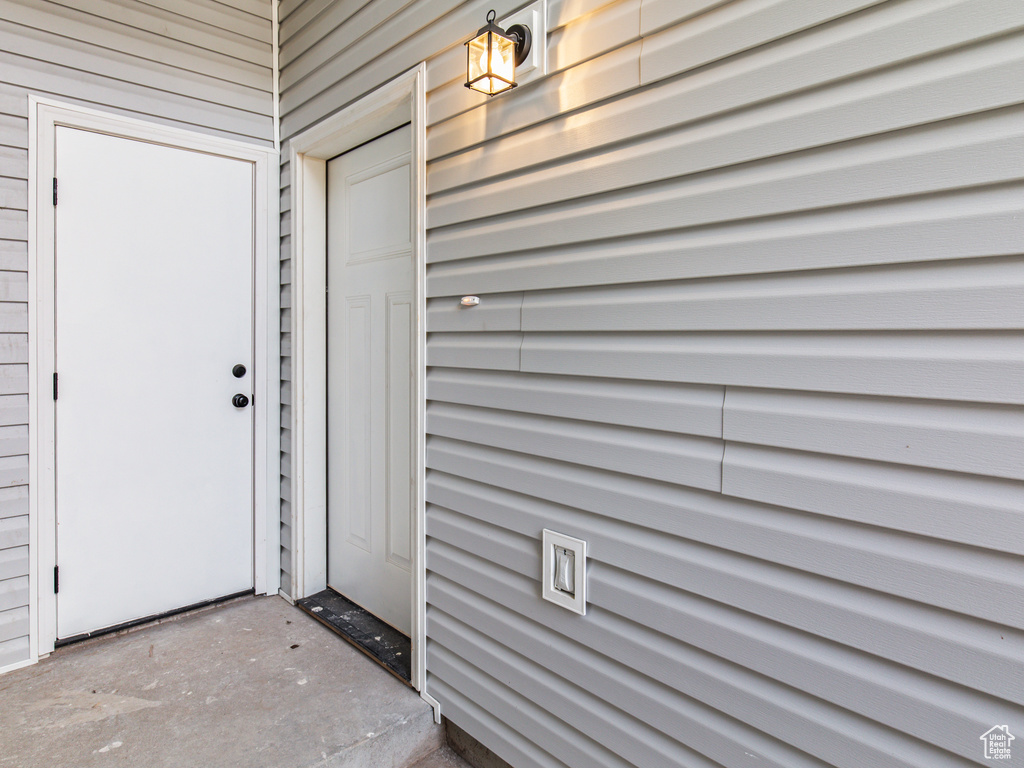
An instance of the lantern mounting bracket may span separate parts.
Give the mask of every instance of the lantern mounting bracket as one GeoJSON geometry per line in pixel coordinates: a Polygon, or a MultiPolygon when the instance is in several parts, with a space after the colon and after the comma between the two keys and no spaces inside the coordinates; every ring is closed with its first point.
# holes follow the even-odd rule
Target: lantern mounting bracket
{"type": "Polygon", "coordinates": [[[516,66],[520,66],[528,58],[532,45],[532,35],[529,27],[522,24],[515,24],[506,29],[506,35],[515,41],[515,60],[516,66]]]}

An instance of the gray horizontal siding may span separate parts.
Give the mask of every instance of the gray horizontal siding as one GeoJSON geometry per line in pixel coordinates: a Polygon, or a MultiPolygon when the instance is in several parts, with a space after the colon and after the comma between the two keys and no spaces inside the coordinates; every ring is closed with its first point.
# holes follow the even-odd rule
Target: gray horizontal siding
{"type": "Polygon", "coordinates": [[[628,238],[559,245],[530,251],[431,264],[427,279],[428,294],[439,296],[498,291],[574,287],[583,273],[595,284],[616,284],[884,264],[979,258],[997,255],[1016,255],[1024,250],[1024,237],[1017,223],[1024,206],[1000,189],[970,189],[925,199],[893,200],[831,210],[826,218],[815,212],[793,214],[777,219],[696,227],[678,232],[643,234],[628,238]],[[771,258],[766,257],[766,243],[771,249],[771,258]]]}
{"type": "MultiPolygon", "coordinates": [[[[451,495],[463,487],[446,475],[456,472],[479,486],[470,498],[487,502],[488,509],[520,517],[531,505],[533,519],[548,515],[578,536],[585,521],[588,537],[607,544],[632,542],[632,552],[647,552],[643,564],[631,563],[628,569],[671,584],[670,575],[687,568],[696,590],[724,602],[739,600],[746,608],[781,619],[780,602],[799,608],[800,600],[781,596],[792,589],[809,595],[813,580],[799,577],[801,571],[859,587],[842,591],[837,583],[833,602],[827,603],[834,626],[806,624],[804,628],[839,639],[855,629],[858,614],[875,616],[874,628],[888,627],[891,638],[857,629],[865,650],[893,654],[910,627],[918,639],[911,647],[898,651],[901,659],[961,682],[974,675],[1005,696],[1009,690],[1000,679],[1012,686],[1022,673],[1005,665],[1015,652],[1011,647],[977,638],[970,646],[985,658],[967,672],[956,665],[943,669],[952,657],[934,658],[919,649],[922,642],[934,652],[957,647],[941,637],[926,641],[928,633],[909,618],[886,616],[887,594],[931,604],[998,622],[1000,614],[1016,627],[1020,622],[1013,609],[1001,614],[997,604],[978,604],[989,589],[1006,594],[1020,587],[1020,566],[1012,558],[989,552],[975,553],[939,539],[914,545],[915,537],[897,534],[884,518],[865,521],[807,515],[802,512],[604,472],[597,470],[431,438],[431,461],[436,470],[429,485],[431,500],[452,507],[451,495]],[[915,562],[901,562],[900,551],[915,545],[915,562]],[[507,490],[523,495],[519,503],[500,502],[507,490]],[[974,569],[972,583],[959,585],[960,593],[948,591],[974,569]],[[776,599],[756,608],[758,601],[774,591],[776,599]],[[658,537],[675,536],[674,544],[658,544],[658,537]],[[756,561],[784,566],[771,569],[758,567],[756,561]],[[993,569],[1005,566],[1005,574],[993,569]]],[[[930,613],[907,604],[907,608],[918,620],[930,613]]],[[[941,620],[949,629],[962,623],[953,615],[941,620]]],[[[467,509],[465,490],[456,509],[467,509]]],[[[626,561],[613,561],[626,569],[626,561]]]]}
{"type": "MultiPolygon", "coordinates": [[[[767,335],[753,332],[732,334],[702,333],[675,335],[629,333],[527,334],[522,342],[522,369],[526,371],[677,381],[930,398],[964,399],[998,403],[1021,403],[1024,393],[1017,384],[1024,373],[1024,360],[1016,352],[1021,340],[1003,332],[967,332],[953,333],[896,331],[888,333],[792,333],[767,335]]],[[[451,339],[450,348],[462,343],[451,339]]]]}
{"type": "Polygon", "coordinates": [[[1024,481],[1024,467],[1019,460],[1020,445],[1024,440],[1024,412],[1015,406],[888,398],[867,398],[838,395],[730,388],[724,412],[724,435],[730,440],[821,454],[834,454],[873,461],[1024,481]]]}
{"type": "Polygon", "coordinates": [[[1017,258],[967,261],[963,260],[894,267],[890,266],[687,282],[666,281],[655,286],[637,285],[532,293],[521,307],[523,331],[746,331],[836,331],[904,329],[933,330],[999,329],[1024,326],[1024,309],[1019,300],[1024,290],[1024,280],[1017,258]]]}
{"type": "Polygon", "coordinates": [[[28,97],[30,93],[142,119],[264,145],[273,142],[272,24],[270,0],[150,0],[94,0],[87,9],[69,0],[0,0],[0,668],[29,658],[28,593],[28,356],[28,97]]]}
{"type": "Polygon", "coordinates": [[[24,484],[27,471],[27,455],[11,457],[12,453],[27,454],[27,427],[19,428],[0,428],[0,450],[6,458],[0,458],[0,553],[0,668],[28,659],[29,612],[28,605],[29,535],[27,487],[12,484],[19,480],[24,484]],[[3,440],[3,431],[14,429],[24,433],[24,439],[16,441],[3,440]]]}
{"type": "Polygon", "coordinates": [[[1013,182],[1024,178],[1024,161],[1019,154],[1019,127],[1024,117],[1024,108],[1013,107],[978,118],[966,118],[841,145],[827,152],[818,151],[774,161],[725,168],[667,182],[590,196],[590,185],[575,188],[582,198],[569,205],[565,202],[507,214],[471,204],[459,210],[460,222],[428,214],[428,220],[461,225],[432,230],[427,241],[434,248],[433,262],[500,254],[514,241],[522,250],[703,225],[789,215],[798,211],[860,205],[883,200],[941,194],[960,189],[1013,182]],[[468,221],[473,209],[481,210],[484,218],[468,221]]]}
{"type": "MultiPolygon", "coordinates": [[[[744,633],[760,627],[742,626],[725,629],[714,621],[692,620],[694,631],[681,633],[700,642],[694,647],[648,628],[635,629],[623,617],[643,608],[659,610],[674,633],[691,618],[679,614],[678,606],[659,603],[658,587],[640,582],[595,604],[587,634],[564,629],[553,612],[534,612],[525,606],[534,600],[530,582],[515,573],[539,565],[526,560],[519,566],[493,568],[495,559],[504,564],[511,561],[488,551],[480,586],[472,591],[458,587],[462,575],[439,546],[437,554],[437,645],[457,654],[462,665],[471,664],[503,681],[516,680],[516,687],[549,711],[563,712],[562,721],[575,727],[585,743],[603,746],[607,751],[597,765],[735,765],[754,749],[760,763],[778,766],[825,765],[844,752],[856,759],[877,761],[906,737],[889,733],[865,719],[779,685],[768,686],[747,668],[749,653],[759,653],[760,664],[808,688],[827,669],[810,669],[798,659],[785,659],[776,648],[757,647],[744,633]],[[814,731],[826,736],[814,759],[757,730],[767,724],[781,737],[814,731]],[[629,689],[621,685],[621,671],[614,659],[628,659],[638,673],[629,689]],[[693,695],[684,695],[666,686],[666,681],[680,688],[685,680],[693,695]],[[481,626],[500,628],[500,634],[479,632],[481,626]],[[743,660],[735,666],[722,658],[734,655],[743,660]],[[683,744],[698,746],[711,762],[683,744]],[[580,679],[588,680],[587,691],[573,684],[580,679]],[[642,720],[631,717],[629,710],[645,712],[642,720]],[[850,730],[864,739],[860,744],[850,738],[850,730]],[[707,704],[726,711],[707,710],[707,704]]],[[[922,689],[919,683],[906,694],[888,686],[890,717],[909,721],[907,703],[923,706],[925,695],[942,695],[946,691],[922,689]]],[[[855,688],[880,682],[869,675],[867,681],[857,675],[845,676],[846,696],[830,696],[856,702],[855,688]]],[[[906,751],[947,764],[937,749],[910,745],[906,751]]],[[[594,583],[604,583],[609,571],[594,563],[594,583]]],[[[542,744],[565,753],[565,736],[542,744]]],[[[811,650],[824,660],[832,661],[826,645],[811,650]]],[[[958,719],[942,705],[936,705],[936,714],[958,719]]],[[[919,682],[908,676],[897,681],[905,685],[919,682]]]]}
{"type": "MultiPolygon", "coordinates": [[[[281,559],[281,590],[286,595],[295,597],[292,560],[292,540],[284,538],[284,530],[292,531],[292,457],[293,453],[291,428],[292,422],[292,387],[290,376],[282,375],[280,386],[281,410],[281,468],[280,472],[282,528],[280,555],[281,559]]],[[[291,211],[291,174],[288,159],[289,155],[287,142],[282,146],[280,178],[280,209],[282,226],[287,219],[289,229],[286,235],[283,229],[280,244],[281,267],[280,271],[281,289],[279,300],[281,315],[281,338],[280,351],[282,367],[292,364],[292,286],[290,217],[291,211]]],[[[280,31],[283,40],[285,35],[284,14],[289,11],[283,1],[279,8],[282,19],[280,31]]]]}
{"type": "Polygon", "coordinates": [[[186,2],[182,0],[155,5],[101,0],[83,12],[76,3],[43,0],[21,0],[5,4],[4,22],[0,25],[0,58],[4,65],[3,81],[24,90],[173,125],[248,140],[273,141],[273,121],[271,25],[268,18],[215,3],[186,2]]]}
{"type": "Polygon", "coordinates": [[[885,766],[959,766],[978,761],[977,737],[994,723],[1021,718],[1024,572],[1021,568],[1024,436],[1019,417],[1024,245],[1019,224],[1024,175],[1021,9],[1013,4],[948,3],[672,3],[640,2],[641,49],[630,36],[631,2],[603,4],[551,34],[549,46],[617,17],[617,47],[558,54],[566,69],[476,110],[457,105],[458,72],[439,56],[429,104],[428,231],[428,686],[461,726],[522,765],[672,765],[885,766]],[[539,535],[547,527],[588,540],[590,609],[585,620],[538,600],[539,535]],[[552,98],[568,80],[586,87],[610,59],[624,78],[592,96],[552,98]],[[719,459],[683,450],[699,437],[725,447],[719,459]],[[481,295],[480,316],[455,309],[462,294],[481,295]]]}
{"type": "MultiPolygon", "coordinates": [[[[290,377],[281,380],[281,467],[280,472],[282,529],[280,554],[281,560],[281,579],[282,591],[289,596],[294,595],[292,557],[292,499],[291,488],[292,466],[292,439],[291,435],[292,413],[292,390],[290,377]]],[[[283,362],[290,362],[292,356],[291,261],[291,233],[281,236],[280,247],[281,266],[280,275],[282,288],[279,302],[281,309],[281,341],[280,352],[283,362]]],[[[291,206],[290,168],[287,159],[288,153],[286,148],[282,153],[280,180],[281,191],[280,210],[282,217],[290,216],[291,206]]],[[[283,14],[288,10],[282,2],[279,11],[283,14]]],[[[282,23],[281,34],[285,34],[285,28],[282,23]]]]}
{"type": "Polygon", "coordinates": [[[720,439],[544,416],[535,416],[517,412],[431,402],[427,410],[427,430],[429,434],[554,459],[572,461],[606,470],[712,490],[721,490],[721,465],[724,446],[720,439]]]}
{"type": "Polygon", "coordinates": [[[580,378],[435,367],[429,371],[426,383],[427,397],[433,404],[452,403],[500,409],[526,414],[549,416],[652,430],[712,437],[722,437],[722,404],[725,388],[714,386],[633,381],[621,382],[597,378],[580,378]]]}
{"type": "MultiPolygon", "coordinates": [[[[428,59],[427,687],[446,715],[516,766],[778,766],[862,768],[961,766],[981,762],[978,737],[996,723],[1024,722],[1024,571],[1020,562],[1024,515],[1024,422],[1020,421],[1024,279],[1024,8],[1014,0],[806,2],[802,0],[637,0],[548,2],[550,75],[491,101],[465,92],[461,41],[481,23],[482,5],[285,0],[282,4],[284,133],[291,136],[423,59],[428,59]],[[540,531],[546,527],[586,539],[590,555],[588,616],[578,617],[539,599],[540,531]],[[440,16],[425,32],[401,21],[440,16]],[[472,311],[457,306],[466,293],[483,299],[472,311]]],[[[284,290],[283,344],[288,341],[292,297],[284,290]]],[[[290,454],[282,460],[282,496],[289,497],[290,454]]],[[[285,168],[281,208],[288,223],[291,201],[285,168]]],[[[282,396],[288,414],[291,394],[285,363],[282,396]]]]}
{"type": "Polygon", "coordinates": [[[1021,528],[1021,486],[1019,482],[981,476],[954,474],[837,457],[827,454],[792,452],[777,448],[728,443],[724,457],[723,490],[729,494],[783,505],[819,514],[839,516],[853,520],[991,549],[1022,553],[1018,533],[1021,528]],[[993,531],[1007,529],[1007,539],[994,540],[993,531]]]}
{"type": "MultiPolygon", "coordinates": [[[[859,542],[846,544],[793,515],[790,543],[779,536],[777,515],[769,508],[749,509],[746,530],[726,513],[737,514],[736,504],[712,495],[686,507],[672,505],[680,538],[670,538],[658,520],[647,533],[615,520],[614,506],[606,519],[589,520],[575,509],[593,502],[565,493],[567,507],[550,507],[535,497],[553,495],[541,477],[521,486],[526,492],[511,498],[485,486],[480,491],[433,473],[429,497],[466,512],[465,520],[432,506],[430,513],[431,607],[453,612],[511,648],[497,650],[495,659],[520,652],[537,661],[545,657],[509,631],[509,625],[549,647],[551,630],[569,638],[572,657],[583,653],[575,644],[598,650],[619,663],[605,663],[619,699],[635,699],[636,689],[670,683],[678,692],[698,696],[712,712],[720,711],[762,731],[758,757],[767,758],[764,733],[817,745],[812,733],[828,733],[827,750],[816,755],[830,765],[887,764],[881,756],[906,737],[843,712],[844,708],[918,737],[916,765],[961,765],[928,746],[938,744],[963,751],[971,746],[960,734],[985,729],[986,716],[1002,717],[1019,690],[1021,632],[1001,628],[999,637],[985,638],[956,615],[920,605],[923,598],[934,604],[943,588],[963,594],[964,571],[910,573],[894,537],[875,532],[876,552],[859,542]],[[537,533],[551,523],[589,541],[593,560],[590,574],[592,617],[585,624],[537,602],[537,533]],[[717,526],[694,525],[689,508],[718,498],[717,526]],[[518,545],[503,557],[505,533],[473,522],[483,518],[494,526],[523,528],[518,545]],[[626,647],[600,642],[601,625],[615,618],[626,647]],[[927,589],[901,601],[898,611],[889,595],[910,584],[927,589]],[[511,593],[509,568],[522,576],[521,586],[511,593]],[[746,557],[728,553],[753,548],[760,550],[746,557]],[[961,685],[986,694],[964,694],[961,685]],[[815,697],[836,703],[824,708],[815,697]],[[460,586],[454,599],[449,581],[460,586]],[[787,567],[768,565],[782,559],[787,567]],[[747,681],[735,688],[737,675],[747,681]]],[[[593,686],[593,673],[576,670],[562,659],[551,662],[546,674],[567,676],[560,685],[593,686]]],[[[601,738],[608,723],[596,718],[577,723],[591,738],[601,738]]],[[[952,548],[931,567],[971,567],[952,548]]],[[[666,733],[679,737],[684,719],[673,705],[677,720],[663,720],[666,733]]],[[[650,759],[634,746],[623,753],[634,765],[650,765],[650,759]]],[[[612,718],[651,717],[649,704],[612,718]]],[[[688,742],[706,749],[719,741],[705,734],[688,742]]],[[[1003,589],[1019,593],[1020,581],[1010,576],[1003,589]]],[[[512,669],[499,676],[506,683],[523,679],[512,669]]],[[[790,757],[777,760],[780,765],[816,764],[790,757]]],[[[500,689],[487,692],[480,706],[490,707],[500,689]]],[[[987,602],[987,585],[973,597],[987,602]]],[[[492,474],[504,473],[504,461],[497,461],[492,474]]],[[[490,671],[494,659],[475,663],[490,671]]]]}
{"type": "Polygon", "coordinates": [[[27,393],[28,269],[27,247],[28,171],[28,104],[23,91],[0,83],[0,668],[29,659],[29,611],[28,606],[29,540],[28,495],[28,397],[27,393]]]}

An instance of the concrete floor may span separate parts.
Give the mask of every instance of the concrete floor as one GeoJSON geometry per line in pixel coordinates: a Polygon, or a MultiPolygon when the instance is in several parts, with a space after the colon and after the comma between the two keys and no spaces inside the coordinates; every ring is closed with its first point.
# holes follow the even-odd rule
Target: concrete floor
{"type": "Polygon", "coordinates": [[[445,746],[415,764],[412,768],[471,768],[470,764],[465,761],[445,746]]]}
{"type": "Polygon", "coordinates": [[[409,688],[324,627],[277,596],[245,599],[118,635],[104,637],[63,648],[36,665],[0,676],[0,768],[88,768],[92,766],[144,766],[148,768],[363,768],[464,768],[467,764],[442,748],[442,729],[434,725],[430,708],[409,688]]]}

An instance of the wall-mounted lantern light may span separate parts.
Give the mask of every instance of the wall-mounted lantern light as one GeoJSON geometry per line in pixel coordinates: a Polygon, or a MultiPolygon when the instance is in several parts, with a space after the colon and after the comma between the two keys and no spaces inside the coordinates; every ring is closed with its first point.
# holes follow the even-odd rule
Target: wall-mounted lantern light
{"type": "Polygon", "coordinates": [[[466,87],[492,96],[515,87],[515,67],[523,62],[529,54],[531,46],[531,33],[529,27],[517,23],[504,31],[494,23],[495,11],[491,9],[487,16],[487,24],[479,30],[476,36],[467,43],[467,78],[466,87]]]}

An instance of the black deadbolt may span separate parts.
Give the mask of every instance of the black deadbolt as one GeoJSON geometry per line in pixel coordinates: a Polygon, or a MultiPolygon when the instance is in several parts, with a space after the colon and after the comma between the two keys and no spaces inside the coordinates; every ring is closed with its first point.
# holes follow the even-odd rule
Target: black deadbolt
{"type": "Polygon", "coordinates": [[[245,408],[249,403],[249,398],[245,395],[240,393],[233,396],[232,400],[232,404],[237,408],[245,408]]]}
{"type": "Polygon", "coordinates": [[[242,364],[236,364],[232,369],[232,373],[234,377],[239,378],[243,377],[246,373],[246,367],[242,364]]]}

